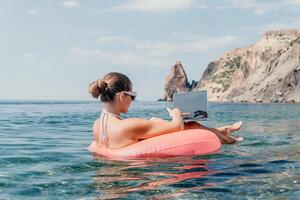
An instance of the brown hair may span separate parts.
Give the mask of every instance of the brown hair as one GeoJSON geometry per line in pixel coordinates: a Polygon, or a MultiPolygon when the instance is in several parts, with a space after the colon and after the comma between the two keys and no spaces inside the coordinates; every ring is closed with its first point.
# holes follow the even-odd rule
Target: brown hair
{"type": "Polygon", "coordinates": [[[98,98],[100,96],[102,102],[108,102],[113,101],[114,98],[116,93],[124,91],[130,91],[132,88],[132,84],[129,78],[125,75],[121,73],[115,72],[111,72],[106,75],[101,79],[98,80],[94,82],[89,85],[89,92],[94,98],[98,98]]]}

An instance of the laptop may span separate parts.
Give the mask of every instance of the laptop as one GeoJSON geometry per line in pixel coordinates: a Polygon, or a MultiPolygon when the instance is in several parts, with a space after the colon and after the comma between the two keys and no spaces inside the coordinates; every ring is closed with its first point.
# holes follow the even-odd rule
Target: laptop
{"type": "Polygon", "coordinates": [[[180,93],[175,93],[173,96],[173,107],[175,108],[179,108],[181,112],[185,113],[189,114],[183,115],[183,119],[185,122],[192,121],[206,120],[208,117],[208,113],[207,92],[206,90],[202,90],[200,91],[195,91],[180,93]]]}

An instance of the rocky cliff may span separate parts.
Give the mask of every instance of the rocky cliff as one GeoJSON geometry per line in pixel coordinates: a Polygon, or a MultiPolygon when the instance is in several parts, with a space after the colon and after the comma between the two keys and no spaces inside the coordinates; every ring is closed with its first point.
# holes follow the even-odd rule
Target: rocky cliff
{"type": "Polygon", "coordinates": [[[300,102],[300,30],[282,30],[280,31],[272,31],[266,32],[256,44],[248,47],[235,49],[222,55],[219,59],[213,62],[208,65],[201,78],[192,90],[208,90],[208,97],[210,101],[218,101],[222,102],[227,101],[239,102],[243,101],[248,102],[300,102]]]}
{"type": "Polygon", "coordinates": [[[230,101],[269,102],[273,101],[278,102],[300,102],[300,30],[286,30],[284,31],[270,31],[265,33],[255,45],[243,48],[236,49],[224,54],[220,59],[209,64],[202,77],[194,90],[207,89],[210,101],[230,101]]]}

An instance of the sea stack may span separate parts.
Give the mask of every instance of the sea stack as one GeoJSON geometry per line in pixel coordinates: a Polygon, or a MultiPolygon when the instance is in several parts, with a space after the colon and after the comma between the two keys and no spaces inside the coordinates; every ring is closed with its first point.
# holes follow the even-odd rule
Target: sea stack
{"type": "Polygon", "coordinates": [[[170,74],[165,78],[164,84],[163,97],[159,100],[166,101],[172,101],[173,97],[173,94],[179,92],[186,92],[190,90],[190,84],[189,84],[187,76],[181,62],[179,61],[174,65],[172,66],[170,74]]]}

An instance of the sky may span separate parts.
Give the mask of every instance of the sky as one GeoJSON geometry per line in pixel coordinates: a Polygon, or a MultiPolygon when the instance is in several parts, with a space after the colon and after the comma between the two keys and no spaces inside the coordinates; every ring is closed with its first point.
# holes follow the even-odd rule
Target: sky
{"type": "Polygon", "coordinates": [[[47,0],[1,0],[0,6],[0,99],[92,99],[88,91],[88,85],[108,73],[114,71],[126,74],[132,81],[134,90],[138,92],[138,100],[156,100],[162,97],[164,79],[169,73],[171,68],[177,61],[181,61],[187,74],[189,81],[194,80],[198,81],[209,62],[216,60],[224,53],[235,48],[248,46],[257,42],[263,33],[268,30],[293,29],[300,27],[300,0],[184,0],[47,0]]]}

